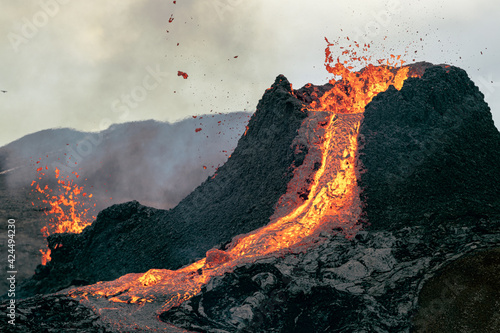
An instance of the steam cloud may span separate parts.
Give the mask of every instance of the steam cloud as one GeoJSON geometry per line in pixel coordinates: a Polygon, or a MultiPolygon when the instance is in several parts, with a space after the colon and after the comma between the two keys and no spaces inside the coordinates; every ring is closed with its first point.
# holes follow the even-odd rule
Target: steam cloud
{"type": "Polygon", "coordinates": [[[37,178],[36,168],[41,167],[46,175],[41,181],[54,187],[55,181],[54,169],[59,168],[64,176],[69,176],[82,186],[86,178],[85,190],[95,195],[99,210],[110,204],[133,200],[159,208],[171,208],[209,176],[214,173],[217,167],[225,162],[235,147],[250,117],[250,113],[238,112],[224,115],[208,115],[183,120],[174,124],[151,121],[128,123],[111,126],[108,130],[98,133],[86,133],[68,129],[46,130],[29,135],[0,149],[4,163],[2,170],[5,174],[10,189],[29,188],[31,181],[37,178]],[[81,176],[77,179],[70,172],[75,171],[81,176]],[[195,128],[202,128],[200,132],[195,132],[195,128]]]}

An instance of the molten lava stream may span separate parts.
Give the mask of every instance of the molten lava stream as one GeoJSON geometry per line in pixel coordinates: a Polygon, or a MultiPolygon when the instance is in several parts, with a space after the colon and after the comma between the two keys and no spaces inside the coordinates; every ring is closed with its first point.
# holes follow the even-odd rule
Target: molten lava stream
{"type": "MultiPolygon", "coordinates": [[[[357,185],[357,171],[356,160],[358,145],[358,134],[365,107],[378,92],[385,91],[391,84],[400,89],[408,75],[408,68],[397,69],[387,66],[376,67],[370,66],[359,72],[353,74],[341,64],[337,63],[334,67],[328,67],[334,75],[342,75],[343,80],[333,81],[334,87],[311,105],[314,110],[309,110],[309,118],[329,112],[329,120],[322,138],[318,143],[321,154],[321,165],[316,172],[307,199],[284,215],[277,208],[268,225],[243,236],[236,237],[227,251],[213,249],[207,252],[208,257],[176,271],[153,269],[143,274],[128,274],[116,280],[75,289],[68,291],[73,297],[91,301],[88,296],[97,298],[104,297],[114,302],[135,303],[143,305],[152,302],[162,302],[163,306],[158,313],[169,309],[196,295],[211,278],[231,271],[238,265],[254,261],[258,258],[295,246],[309,237],[318,235],[322,231],[341,230],[348,237],[353,236],[361,227],[358,223],[361,210],[360,191],[357,185]]],[[[306,162],[294,172],[294,178],[301,174],[298,169],[308,167],[306,162]]],[[[305,183],[306,179],[294,179],[299,183],[305,183]]]]}
{"type": "Polygon", "coordinates": [[[338,114],[330,116],[330,121],[325,133],[322,151],[322,159],[321,166],[315,175],[312,187],[307,200],[289,214],[283,217],[272,215],[270,224],[239,240],[229,251],[232,256],[243,257],[252,257],[261,256],[287,248],[316,233],[319,228],[330,231],[337,226],[350,233],[355,231],[360,212],[359,192],[357,188],[355,161],[357,146],[357,137],[362,114],[338,114]]]}

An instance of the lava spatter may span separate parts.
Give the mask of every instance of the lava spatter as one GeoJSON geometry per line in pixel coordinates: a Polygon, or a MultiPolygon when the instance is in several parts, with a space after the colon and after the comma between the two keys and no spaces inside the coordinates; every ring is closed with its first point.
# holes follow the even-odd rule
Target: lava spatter
{"type": "MultiPolygon", "coordinates": [[[[93,195],[84,191],[84,186],[80,186],[76,184],[76,180],[80,177],[78,173],[73,171],[72,176],[68,175],[64,176],[57,167],[54,171],[56,183],[51,189],[52,185],[40,185],[43,179],[48,176],[46,173],[42,172],[43,168],[37,168],[38,180],[33,180],[31,184],[32,188],[32,193],[36,195],[41,202],[49,207],[43,207],[43,211],[48,218],[48,222],[41,230],[42,234],[45,238],[54,233],[81,233],[83,229],[92,223],[95,218],[92,214],[96,204],[92,202],[93,195]]],[[[41,249],[42,257],[42,266],[51,260],[51,249],[41,249]]],[[[44,168],[48,171],[48,166],[44,168]]],[[[34,201],[31,205],[35,206],[34,201]]]]}
{"type": "Polygon", "coordinates": [[[189,78],[188,77],[188,74],[182,71],[178,71],[177,76],[181,76],[185,79],[189,78]]]}

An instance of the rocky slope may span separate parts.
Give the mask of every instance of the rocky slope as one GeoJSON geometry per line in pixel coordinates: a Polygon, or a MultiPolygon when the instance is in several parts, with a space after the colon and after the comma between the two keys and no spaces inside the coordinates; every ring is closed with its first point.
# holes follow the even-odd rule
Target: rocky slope
{"type": "Polygon", "coordinates": [[[426,70],[423,78],[408,78],[400,92],[391,88],[375,97],[366,108],[364,121],[360,130],[362,144],[360,159],[367,171],[361,175],[361,184],[364,188],[363,197],[366,204],[366,214],[372,229],[384,229],[419,224],[424,220],[429,227],[445,222],[452,223],[457,220],[470,221],[500,213],[500,157],[499,150],[500,134],[494,125],[488,105],[484,102],[482,94],[462,69],[446,66],[436,66],[426,70]]]}

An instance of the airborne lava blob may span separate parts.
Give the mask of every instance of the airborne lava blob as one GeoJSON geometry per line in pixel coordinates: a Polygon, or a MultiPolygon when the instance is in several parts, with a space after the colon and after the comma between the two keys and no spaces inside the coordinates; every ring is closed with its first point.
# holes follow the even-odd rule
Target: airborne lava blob
{"type": "Polygon", "coordinates": [[[404,80],[408,78],[409,67],[396,67],[404,63],[399,56],[393,56],[388,60],[378,61],[380,67],[370,64],[371,58],[357,55],[355,49],[369,50],[369,45],[360,46],[356,43],[342,53],[351,58],[345,61],[335,60],[329,48],[335,44],[327,42],[325,65],[328,71],[341,79],[330,81],[332,88],[320,97],[315,87],[308,85],[312,90],[313,102],[304,104],[304,112],[308,113],[296,139],[306,141],[309,148],[303,164],[294,170],[294,177],[288,186],[287,193],[281,198],[269,224],[248,234],[235,237],[225,251],[214,249],[208,251],[205,258],[179,270],[153,269],[143,274],[128,274],[114,281],[74,289],[69,292],[73,297],[82,299],[105,298],[113,302],[134,303],[143,305],[153,302],[160,302],[164,305],[158,312],[163,312],[196,295],[211,278],[231,271],[238,265],[247,263],[268,255],[277,255],[288,251],[292,248],[311,244],[321,232],[339,232],[348,237],[354,236],[363,226],[359,223],[361,211],[360,190],[357,182],[360,168],[357,163],[358,135],[365,107],[377,94],[386,90],[392,85],[401,90],[404,80]],[[361,70],[353,71],[355,62],[366,66],[361,70]]]}

